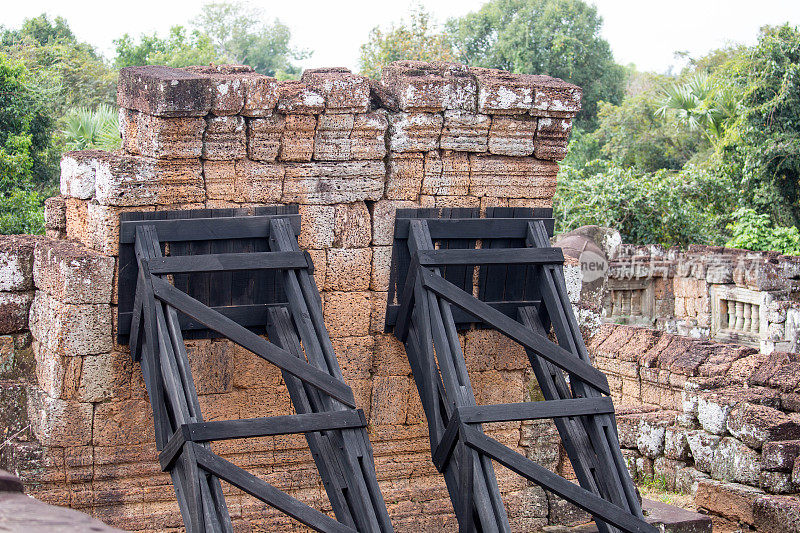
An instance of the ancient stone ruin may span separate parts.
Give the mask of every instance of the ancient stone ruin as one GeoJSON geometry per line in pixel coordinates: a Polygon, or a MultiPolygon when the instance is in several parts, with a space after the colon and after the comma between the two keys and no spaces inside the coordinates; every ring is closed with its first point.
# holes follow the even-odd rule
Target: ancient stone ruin
{"type": "MultiPolygon", "coordinates": [[[[119,215],[133,211],[248,208],[279,204],[297,204],[303,221],[298,243],[313,259],[327,327],[346,380],[367,415],[379,482],[396,530],[455,531],[454,511],[441,477],[431,463],[426,424],[403,346],[384,330],[394,212],[401,207],[503,209],[550,207],[560,158],[564,158],[572,120],[579,109],[580,89],[560,80],[445,64],[402,62],[387,67],[381,84],[340,69],[307,70],[299,82],[280,82],[242,67],[163,68],[145,67],[123,69],[118,86],[123,148],[118,152],[70,152],[62,158],[61,195],[46,202],[47,237],[3,237],[0,279],[2,294],[2,400],[6,434],[0,467],[19,473],[29,493],[44,501],[79,509],[115,527],[131,530],[162,530],[182,526],[170,478],[159,469],[154,441],[152,414],[139,366],[117,339],[119,215]]],[[[187,340],[201,405],[207,421],[291,413],[280,371],[226,340],[187,340]]],[[[215,451],[313,506],[330,510],[303,435],[215,443],[215,451]]],[[[519,346],[483,329],[460,334],[479,403],[517,402],[538,397],[525,353],[519,346]]],[[[521,530],[588,519],[584,514],[499,466],[498,478],[511,522],[521,530]]],[[[496,439],[568,478],[571,471],[550,421],[497,423],[488,433],[496,439]]],[[[297,523],[232,487],[225,495],[236,527],[292,531],[297,523]]]]}

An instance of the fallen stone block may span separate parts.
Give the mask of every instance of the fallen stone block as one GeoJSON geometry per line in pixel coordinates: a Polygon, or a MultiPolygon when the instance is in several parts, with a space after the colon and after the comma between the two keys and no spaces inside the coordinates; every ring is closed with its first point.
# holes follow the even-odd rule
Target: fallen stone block
{"type": "Polygon", "coordinates": [[[727,427],[730,433],[752,448],[760,450],[765,442],[774,441],[791,440],[800,438],[800,424],[780,411],[768,406],[743,403],[736,406],[731,412],[728,418],[727,427]]]}
{"type": "Polygon", "coordinates": [[[370,87],[368,79],[362,76],[352,74],[350,70],[345,68],[320,68],[318,69],[308,69],[303,72],[301,81],[321,94],[325,100],[325,108],[327,113],[365,113],[369,111],[370,103],[370,87]]]}
{"type": "Polygon", "coordinates": [[[149,65],[151,66],[126,67],[120,70],[117,94],[117,103],[122,108],[131,109],[152,115],[172,117],[191,116],[205,116],[211,109],[213,98],[212,81],[209,77],[180,69],[161,66],[149,65]]]}
{"type": "Polygon", "coordinates": [[[706,473],[712,472],[711,471],[715,453],[721,439],[721,437],[706,432],[702,430],[696,430],[687,432],[687,439],[694,461],[696,469],[706,473]]]}
{"type": "Polygon", "coordinates": [[[694,504],[699,508],[704,509],[734,521],[755,525],[754,508],[755,502],[765,494],[762,490],[742,484],[725,482],[707,479],[702,479],[697,482],[697,488],[694,498],[694,504]]]}
{"type": "Polygon", "coordinates": [[[800,499],[790,496],[771,496],[767,495],[757,499],[754,505],[754,524],[758,525],[759,531],[766,533],[800,533],[800,499]]]}

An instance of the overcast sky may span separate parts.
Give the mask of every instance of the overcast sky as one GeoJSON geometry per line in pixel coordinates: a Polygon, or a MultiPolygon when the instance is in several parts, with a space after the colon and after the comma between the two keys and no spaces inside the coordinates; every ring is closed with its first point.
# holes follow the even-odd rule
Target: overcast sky
{"type": "MultiPolygon", "coordinates": [[[[729,42],[754,43],[760,26],[785,22],[800,26],[800,0],[611,0],[589,0],[596,5],[604,21],[604,35],[611,45],[617,61],[624,64],[633,63],[641,70],[664,72],[677,63],[672,55],[677,50],[687,50],[695,57],[729,42]]],[[[262,9],[267,19],[277,18],[290,27],[294,45],[315,51],[313,55],[302,63],[303,67],[344,66],[357,70],[359,47],[367,39],[370,29],[377,25],[385,27],[407,15],[415,0],[380,1],[372,0],[287,0],[278,1],[254,0],[251,4],[262,9]]],[[[185,24],[196,15],[202,2],[183,0],[139,0],[120,2],[97,2],[82,0],[2,0],[0,24],[16,28],[24,19],[44,12],[66,18],[77,37],[96,46],[109,58],[113,56],[113,40],[126,32],[135,35],[156,32],[163,36],[171,25],[185,24]]],[[[478,9],[484,0],[429,0],[420,2],[440,21],[478,9]]]]}

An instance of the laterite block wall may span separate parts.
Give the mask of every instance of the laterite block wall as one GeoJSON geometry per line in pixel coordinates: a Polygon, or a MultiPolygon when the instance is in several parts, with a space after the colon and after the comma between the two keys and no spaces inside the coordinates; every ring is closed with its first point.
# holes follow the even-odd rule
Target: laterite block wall
{"type": "MultiPolygon", "coordinates": [[[[0,346],[14,346],[31,364],[15,373],[17,418],[27,427],[0,450],[0,466],[20,473],[30,493],[46,501],[78,508],[118,527],[133,530],[171,530],[182,525],[170,480],[157,466],[150,407],[138,365],[131,363],[127,347],[114,343],[119,214],[127,211],[228,208],[287,203],[299,204],[302,217],[300,245],[313,256],[327,324],[346,379],[367,415],[382,491],[398,531],[455,531],[456,525],[445,485],[431,463],[426,425],[402,345],[383,331],[394,216],[397,207],[467,208],[551,206],[559,160],[564,158],[573,118],[580,107],[580,89],[560,80],[445,64],[402,62],[387,67],[380,84],[341,69],[308,70],[300,81],[280,82],[238,66],[171,68],[153,66],[122,69],[118,96],[123,148],[115,153],[91,151],[66,153],[62,160],[61,195],[47,202],[48,238],[34,239],[19,249],[18,258],[31,264],[25,281],[0,290],[18,291],[23,305],[31,304],[30,321],[15,329],[28,332],[0,338],[0,346]]],[[[187,341],[205,419],[241,418],[291,413],[290,400],[277,370],[248,352],[222,340],[187,341]]],[[[215,443],[217,452],[310,504],[327,509],[327,500],[302,435],[215,443]]],[[[537,395],[523,350],[482,330],[464,333],[465,351],[479,403],[517,402],[537,395]]],[[[530,531],[549,522],[576,518],[570,508],[500,467],[497,471],[515,530],[530,531]]],[[[492,427],[493,436],[555,470],[569,471],[553,427],[545,423],[506,423],[492,427]]],[[[292,521],[228,486],[228,506],[238,531],[289,531],[299,529],[292,521]]],[[[10,262],[0,263],[0,281],[10,262]]]]}

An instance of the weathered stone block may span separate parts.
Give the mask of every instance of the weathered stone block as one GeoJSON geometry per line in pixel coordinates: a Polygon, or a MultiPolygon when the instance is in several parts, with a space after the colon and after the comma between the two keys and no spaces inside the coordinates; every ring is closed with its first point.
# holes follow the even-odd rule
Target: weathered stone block
{"type": "Polygon", "coordinates": [[[746,403],[738,405],[731,411],[727,421],[727,428],[733,436],[737,437],[749,446],[755,449],[761,449],[763,444],[770,441],[792,440],[800,438],[800,424],[780,411],[771,407],[746,403]]]}
{"type": "Polygon", "coordinates": [[[286,203],[297,202],[315,204],[331,204],[370,200],[379,200],[383,195],[385,169],[382,161],[361,161],[357,162],[340,162],[305,164],[286,164],[284,187],[282,201],[286,203]]]}
{"type": "Polygon", "coordinates": [[[226,339],[209,340],[186,341],[187,352],[196,389],[199,395],[224,393],[232,392],[235,354],[235,345],[226,339]]]}
{"type": "Polygon", "coordinates": [[[141,66],[137,67],[127,67],[120,70],[117,95],[117,102],[120,107],[130,109],[157,116],[205,116],[211,109],[213,96],[211,79],[204,75],[191,73],[181,69],[159,66],[141,66]]]}
{"type": "Polygon", "coordinates": [[[246,117],[261,117],[271,115],[278,101],[278,84],[277,79],[256,73],[250,73],[242,76],[241,80],[244,88],[244,101],[241,114],[246,117]]]}
{"type": "Polygon", "coordinates": [[[488,141],[488,149],[490,153],[498,155],[515,156],[531,156],[534,152],[534,137],[536,133],[537,121],[536,117],[522,116],[493,116],[488,141]]]}
{"type": "Polygon", "coordinates": [[[278,157],[281,161],[311,161],[314,151],[314,140],[317,123],[316,117],[309,115],[301,115],[288,115],[285,118],[278,157]]]}
{"type": "Polygon", "coordinates": [[[114,265],[114,259],[97,253],[70,242],[60,241],[42,241],[35,246],[32,273],[37,287],[63,303],[110,303],[114,265]]]}
{"type": "MultiPolygon", "coordinates": [[[[351,383],[355,381],[366,380],[370,379],[371,375],[374,341],[373,337],[369,336],[362,337],[353,337],[339,338],[332,342],[343,376],[346,382],[351,383]]],[[[357,404],[360,408],[363,404],[357,400],[357,404]]]]}
{"type": "Polygon", "coordinates": [[[33,290],[26,292],[0,292],[0,334],[6,334],[18,332],[28,329],[28,315],[33,298],[33,290]]]}
{"type": "Polygon", "coordinates": [[[710,473],[712,477],[724,481],[733,481],[750,485],[758,485],[761,468],[761,458],[759,453],[745,446],[742,442],[730,437],[725,437],[720,442],[713,456],[710,473]]]}
{"type": "Polygon", "coordinates": [[[664,450],[665,434],[666,428],[674,422],[675,412],[663,411],[642,416],[638,429],[636,439],[636,447],[643,456],[653,459],[663,454],[664,450]]]}
{"type": "Polygon", "coordinates": [[[373,252],[372,260],[371,273],[370,289],[376,291],[388,291],[389,286],[391,259],[392,252],[390,246],[376,246],[372,248],[373,252]]]}
{"type": "Polygon", "coordinates": [[[377,425],[389,424],[393,425],[404,424],[406,419],[409,389],[409,378],[405,376],[390,375],[386,376],[378,375],[373,378],[372,405],[370,411],[370,423],[377,425]]]}
{"type": "Polygon", "coordinates": [[[415,200],[419,197],[424,173],[423,153],[410,152],[408,153],[396,154],[392,153],[389,158],[389,167],[386,185],[386,198],[392,200],[415,200]]]}
{"type": "Polygon", "coordinates": [[[278,95],[278,99],[276,109],[279,113],[290,114],[304,114],[311,115],[321,113],[325,107],[325,100],[322,94],[304,83],[299,81],[293,81],[279,81],[277,85],[278,95]]]}
{"type": "Polygon", "coordinates": [[[415,61],[396,61],[384,67],[382,71],[382,82],[396,97],[400,109],[404,111],[417,112],[421,111],[436,112],[447,110],[460,110],[475,112],[477,87],[475,79],[468,67],[459,64],[442,62],[430,63],[415,61]]]}
{"type": "Polygon", "coordinates": [[[785,441],[765,442],[762,448],[762,453],[763,469],[771,471],[790,472],[795,464],[795,460],[800,454],[800,440],[789,440],[785,441]]]}
{"type": "Polygon", "coordinates": [[[68,304],[57,301],[47,293],[38,290],[30,310],[30,329],[35,340],[40,343],[41,347],[53,354],[69,356],[100,354],[110,352],[112,348],[111,325],[111,307],[106,304],[68,304]]]}
{"type": "Polygon", "coordinates": [[[28,393],[28,417],[33,433],[40,443],[47,446],[79,446],[89,444],[92,438],[92,426],[93,404],[62,400],[50,397],[41,393],[28,393]]]}
{"type": "Polygon", "coordinates": [[[59,195],[51,197],[45,200],[44,205],[44,217],[46,229],[62,234],[66,231],[66,204],[64,196],[59,195]]]}
{"type": "Polygon", "coordinates": [[[534,96],[534,89],[530,82],[524,77],[499,70],[478,68],[471,69],[476,74],[478,91],[478,112],[496,115],[507,114],[515,115],[528,114],[532,107],[534,96]]]}
{"type": "Polygon", "coordinates": [[[396,200],[380,200],[373,205],[372,220],[373,227],[372,234],[373,245],[392,245],[394,237],[394,227],[396,210],[400,208],[410,208],[419,207],[419,204],[410,201],[396,200]]]}
{"type": "Polygon", "coordinates": [[[690,450],[694,459],[696,469],[708,473],[711,471],[715,453],[721,439],[721,437],[706,432],[702,430],[696,430],[687,432],[687,439],[690,450]]]}
{"type": "Polygon", "coordinates": [[[211,199],[231,200],[236,198],[235,176],[235,167],[236,163],[233,161],[223,161],[203,160],[202,165],[207,197],[211,199]]]}
{"type": "Polygon", "coordinates": [[[463,196],[468,194],[470,185],[470,160],[468,154],[461,152],[441,152],[436,151],[425,154],[424,173],[421,190],[421,194],[434,195],[459,195],[463,196]]]}
{"type": "Polygon", "coordinates": [[[323,292],[324,302],[324,319],[331,338],[336,338],[368,335],[370,320],[370,293],[365,291],[359,292],[323,292]]]}
{"type": "Polygon", "coordinates": [[[319,117],[314,142],[314,152],[313,156],[315,160],[338,161],[345,161],[351,158],[351,135],[354,124],[354,114],[323,114],[319,117]]]}
{"type": "Polygon", "coordinates": [[[106,153],[99,151],[74,151],[64,153],[61,158],[60,187],[60,192],[63,196],[75,198],[86,199],[92,198],[95,194],[96,166],[96,156],[106,153]]]}
{"type": "Polygon", "coordinates": [[[327,250],[327,266],[325,290],[332,291],[350,291],[365,290],[369,289],[370,271],[366,266],[372,262],[372,250],[368,248],[334,248],[327,250]]]}
{"type": "Polygon", "coordinates": [[[350,152],[352,160],[382,159],[386,154],[386,133],[388,126],[387,112],[381,111],[371,113],[359,114],[355,115],[353,127],[351,134],[351,145],[350,152]]]}
{"type": "MultiPolygon", "coordinates": [[[[119,216],[122,212],[137,211],[155,211],[155,206],[142,206],[120,207],[101,205],[91,201],[87,207],[86,229],[87,239],[83,241],[86,246],[103,254],[111,256],[118,256],[119,240],[119,216]]],[[[112,300],[114,295],[112,292],[112,300]]]]}
{"type": "Polygon", "coordinates": [[[368,247],[371,241],[371,218],[369,210],[364,202],[357,202],[350,204],[343,204],[337,205],[335,210],[334,231],[334,237],[333,246],[341,248],[353,248],[368,247]]]}
{"type": "Polygon", "coordinates": [[[212,98],[211,113],[218,116],[237,115],[244,106],[246,87],[243,82],[243,78],[253,74],[252,68],[244,65],[213,65],[211,66],[194,66],[186,68],[186,71],[204,74],[210,79],[212,98]]]}
{"type": "Polygon", "coordinates": [[[773,494],[787,494],[795,492],[795,486],[792,482],[792,477],[790,472],[761,471],[758,483],[758,485],[767,492],[773,494]]]}
{"type": "Polygon", "coordinates": [[[240,116],[215,116],[206,119],[207,126],[203,135],[203,158],[209,160],[238,160],[246,157],[246,131],[244,118],[240,116]]]}
{"type": "Polygon", "coordinates": [[[767,495],[757,499],[754,505],[753,519],[753,523],[758,525],[758,530],[767,533],[800,533],[800,499],[792,496],[771,496],[767,495]]]}
{"type": "Polygon", "coordinates": [[[511,198],[551,198],[555,192],[556,178],[558,171],[558,165],[552,162],[539,160],[531,158],[514,158],[503,156],[492,156],[470,155],[470,171],[471,177],[470,194],[476,196],[489,196],[511,198]]]}
{"type": "Polygon", "coordinates": [[[441,149],[468,152],[486,152],[488,148],[488,138],[491,119],[488,115],[468,113],[463,111],[445,111],[440,145],[441,149]]]}
{"type": "Polygon", "coordinates": [[[283,192],[284,169],[282,165],[243,159],[236,162],[235,167],[235,198],[240,201],[266,203],[279,201],[283,192]]]}
{"type": "Polygon", "coordinates": [[[535,88],[534,99],[531,114],[538,116],[561,117],[572,117],[580,111],[581,105],[582,89],[557,78],[541,75],[527,76],[534,84],[535,88]]]}
{"type": "Polygon", "coordinates": [[[664,455],[670,459],[684,461],[688,459],[690,451],[686,435],[686,429],[679,426],[671,426],[665,429],[664,455]]]}
{"type": "Polygon", "coordinates": [[[96,446],[118,446],[123,445],[128,446],[150,442],[154,440],[154,426],[150,404],[146,399],[132,399],[128,400],[114,401],[98,404],[95,410],[93,420],[93,430],[92,443],[96,446]]]}
{"type": "Polygon", "coordinates": [[[389,125],[389,147],[392,152],[404,152],[429,151],[438,149],[444,119],[441,114],[421,113],[390,113],[388,117],[389,125]]]}
{"type": "Polygon", "coordinates": [[[132,110],[120,109],[120,124],[123,141],[123,148],[128,154],[167,159],[175,159],[196,158],[202,156],[203,146],[203,134],[206,128],[206,121],[201,117],[160,117],[149,115],[132,110]]]}
{"type": "Polygon", "coordinates": [[[325,249],[333,246],[335,235],[334,229],[336,208],[334,206],[318,205],[300,205],[299,209],[301,217],[301,232],[298,239],[299,245],[302,249],[325,249]]]}
{"type": "Polygon", "coordinates": [[[106,205],[124,206],[145,205],[169,205],[181,203],[201,202],[205,200],[205,194],[200,161],[195,159],[175,160],[164,160],[137,156],[115,155],[108,155],[97,159],[96,196],[99,203],[106,205]]]}
{"type": "Polygon", "coordinates": [[[33,280],[34,249],[39,238],[28,236],[2,236],[0,240],[0,291],[25,291],[33,289],[34,285],[33,280]]]}
{"type": "Polygon", "coordinates": [[[321,94],[325,100],[325,108],[327,113],[366,113],[370,106],[370,91],[369,80],[362,76],[355,75],[345,68],[320,68],[318,69],[306,69],[301,77],[301,81],[321,94]]]}
{"type": "Polygon", "coordinates": [[[247,150],[249,159],[264,161],[275,161],[278,155],[285,126],[285,116],[276,114],[263,118],[247,119],[247,150]]]}
{"type": "Polygon", "coordinates": [[[729,483],[707,479],[702,479],[698,481],[694,501],[696,506],[735,521],[754,525],[754,502],[765,494],[759,489],[736,483],[729,483]]]}
{"type": "Polygon", "coordinates": [[[572,127],[572,119],[541,117],[538,121],[536,136],[534,141],[535,151],[535,157],[542,159],[560,161],[566,157],[569,138],[572,127]]]}

